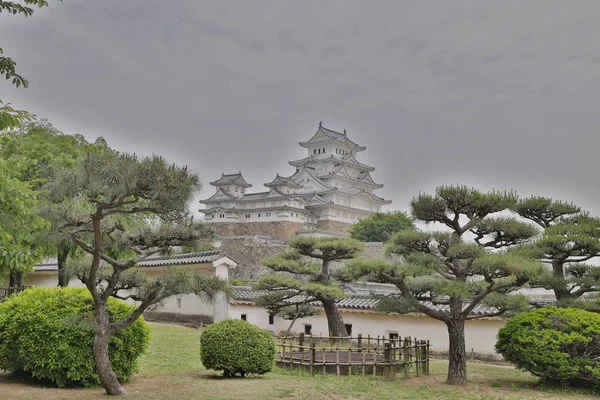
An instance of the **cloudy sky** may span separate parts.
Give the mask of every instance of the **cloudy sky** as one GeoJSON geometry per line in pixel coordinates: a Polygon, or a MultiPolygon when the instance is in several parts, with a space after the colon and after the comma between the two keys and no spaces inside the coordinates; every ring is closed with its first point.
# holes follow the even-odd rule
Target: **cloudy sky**
{"type": "Polygon", "coordinates": [[[91,140],[102,135],[113,148],[145,154],[156,153],[197,170],[206,184],[204,198],[214,191],[207,183],[224,173],[241,171],[257,191],[277,173],[290,174],[294,170],[286,162],[306,156],[297,142],[311,138],[321,120],[326,128],[345,129],[353,140],[368,147],[359,159],[378,168],[372,176],[386,186],[378,193],[394,201],[390,209],[409,210],[409,200],[420,191],[431,191],[439,184],[463,183],[485,189],[517,189],[521,195],[539,194],[572,201],[600,214],[598,175],[600,108],[600,4],[597,0],[481,1],[368,1],[336,0],[300,1],[64,0],[28,18],[0,15],[0,47],[18,62],[19,71],[31,81],[29,89],[16,89],[0,81],[0,98],[48,119],[66,133],[82,133],[91,140]]]}

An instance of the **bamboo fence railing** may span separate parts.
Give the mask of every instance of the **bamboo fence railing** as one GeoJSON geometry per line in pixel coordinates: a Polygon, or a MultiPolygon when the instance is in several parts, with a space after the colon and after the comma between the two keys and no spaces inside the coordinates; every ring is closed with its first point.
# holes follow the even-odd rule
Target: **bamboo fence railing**
{"type": "Polygon", "coordinates": [[[301,334],[297,336],[277,337],[277,364],[282,367],[292,369],[299,369],[314,375],[318,373],[342,375],[383,375],[385,379],[395,380],[398,374],[408,377],[412,374],[418,376],[429,373],[429,354],[430,348],[429,341],[420,340],[409,337],[393,339],[358,335],[354,337],[329,337],[306,335],[301,334]]]}

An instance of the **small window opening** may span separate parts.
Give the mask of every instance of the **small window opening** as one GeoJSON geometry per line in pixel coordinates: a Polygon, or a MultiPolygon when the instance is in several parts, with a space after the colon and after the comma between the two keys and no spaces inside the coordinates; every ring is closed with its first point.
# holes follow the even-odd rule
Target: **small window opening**
{"type": "Polygon", "coordinates": [[[241,320],[246,321],[247,321],[247,315],[245,314],[241,314],[241,320]]]}
{"type": "Polygon", "coordinates": [[[304,324],[304,334],[306,335],[310,335],[312,332],[312,325],[310,324],[304,324]]]}
{"type": "Polygon", "coordinates": [[[274,317],[273,315],[269,315],[269,325],[274,325],[274,317]]]}

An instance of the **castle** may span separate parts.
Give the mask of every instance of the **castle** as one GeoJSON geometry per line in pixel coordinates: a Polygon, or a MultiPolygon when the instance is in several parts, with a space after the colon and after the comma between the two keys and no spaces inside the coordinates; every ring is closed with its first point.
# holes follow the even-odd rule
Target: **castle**
{"type": "Polygon", "coordinates": [[[205,214],[205,222],[214,227],[220,237],[260,235],[282,240],[287,240],[298,235],[325,236],[344,236],[353,223],[375,212],[381,211],[382,206],[392,202],[375,195],[374,190],[382,188],[382,184],[375,183],[370,174],[375,168],[357,161],[357,154],[366,149],[348,138],[345,131],[341,133],[325,128],[320,122],[318,129],[310,140],[298,143],[308,151],[306,158],[288,163],[297,169],[295,173],[287,177],[278,174],[271,182],[263,184],[268,190],[256,193],[246,193],[252,185],[245,181],[241,173],[223,175],[217,180],[209,183],[217,189],[213,196],[200,202],[206,205],[205,210],[199,210],[205,214]]]}

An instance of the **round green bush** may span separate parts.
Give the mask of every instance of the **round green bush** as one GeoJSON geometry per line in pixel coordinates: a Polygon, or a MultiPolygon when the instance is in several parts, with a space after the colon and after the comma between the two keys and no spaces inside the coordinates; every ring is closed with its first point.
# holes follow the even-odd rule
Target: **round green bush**
{"type": "Polygon", "coordinates": [[[531,312],[521,314],[512,318],[507,322],[506,326],[499,330],[496,350],[508,361],[514,364],[519,369],[527,371],[546,380],[555,381],[563,383],[579,381],[600,382],[600,366],[598,362],[600,355],[600,314],[572,308],[545,307],[531,312]]]}
{"type": "Polygon", "coordinates": [[[224,376],[229,377],[238,375],[243,377],[249,374],[264,374],[270,371],[273,367],[275,352],[275,344],[274,339],[270,333],[252,324],[242,320],[228,319],[208,326],[201,335],[201,361],[206,368],[217,371],[224,371],[224,376]]]}
{"type": "MultiPolygon", "coordinates": [[[[0,303],[0,369],[11,371],[26,371],[37,379],[50,381],[59,387],[78,385],[91,386],[99,384],[93,353],[95,326],[91,295],[86,288],[49,288],[40,287],[28,289],[0,303]]],[[[109,355],[113,369],[121,381],[126,381],[136,370],[138,357],[143,354],[148,344],[150,326],[140,317],[135,323],[113,336],[109,344],[109,355]]],[[[131,313],[134,307],[112,297],[106,305],[113,320],[120,320],[131,313]]]]}

